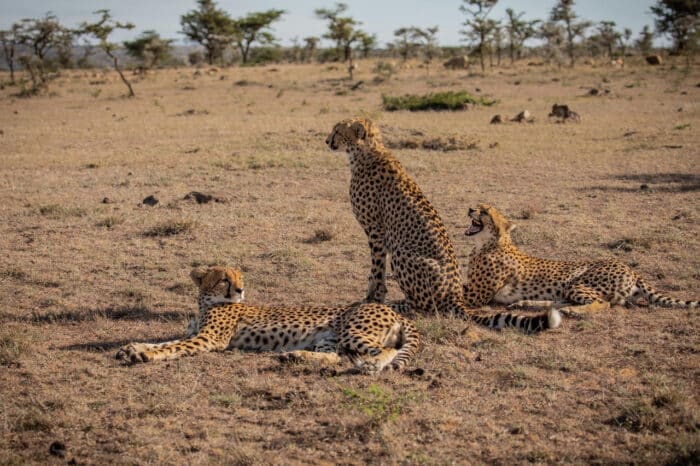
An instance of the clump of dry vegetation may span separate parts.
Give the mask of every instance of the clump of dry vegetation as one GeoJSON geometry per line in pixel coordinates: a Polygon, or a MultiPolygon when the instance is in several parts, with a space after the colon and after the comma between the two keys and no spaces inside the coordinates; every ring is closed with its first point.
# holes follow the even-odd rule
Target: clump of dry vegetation
{"type": "Polygon", "coordinates": [[[160,223],[144,231],[143,235],[149,237],[164,237],[178,235],[192,231],[195,226],[195,223],[190,221],[180,221],[172,220],[160,223]]]}

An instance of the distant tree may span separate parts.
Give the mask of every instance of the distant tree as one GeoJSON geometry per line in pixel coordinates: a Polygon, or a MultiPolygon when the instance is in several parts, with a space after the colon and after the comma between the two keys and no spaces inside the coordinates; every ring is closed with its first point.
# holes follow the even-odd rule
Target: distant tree
{"type": "Polygon", "coordinates": [[[15,84],[15,76],[14,72],[16,55],[19,44],[18,29],[21,27],[16,23],[8,30],[0,31],[0,43],[2,44],[4,57],[10,72],[10,80],[11,84],[15,84]]]}
{"type": "Polygon", "coordinates": [[[622,56],[626,56],[630,42],[633,33],[630,28],[624,28],[621,37],[619,38],[619,42],[622,56]]]}
{"type": "Polygon", "coordinates": [[[369,34],[360,30],[358,42],[359,40],[358,48],[362,53],[362,58],[367,58],[372,50],[376,47],[377,43],[377,38],[376,34],[369,34]]]}
{"type": "Polygon", "coordinates": [[[498,0],[463,0],[464,4],[460,6],[460,11],[466,15],[468,15],[468,19],[462,24],[469,29],[460,31],[469,41],[477,43],[476,50],[479,55],[482,72],[485,71],[484,55],[488,46],[488,39],[496,24],[496,22],[487,18],[492,9],[497,3],[498,0]]]}
{"type": "Polygon", "coordinates": [[[243,64],[247,63],[251,45],[256,42],[262,46],[266,46],[274,43],[276,39],[274,35],[269,31],[270,26],[273,22],[278,21],[285,12],[284,10],[278,10],[272,9],[267,11],[250,13],[240,19],[233,20],[235,41],[241,53],[243,64]]]}
{"type": "Polygon", "coordinates": [[[549,63],[555,62],[561,67],[562,61],[561,53],[566,41],[564,28],[556,22],[549,21],[541,24],[540,28],[538,32],[538,37],[544,41],[543,51],[545,58],[549,63]]]}
{"type": "Polygon", "coordinates": [[[437,35],[439,29],[437,25],[420,30],[420,37],[422,40],[421,49],[424,56],[424,60],[427,66],[427,70],[429,73],[430,66],[433,60],[441,54],[441,50],[438,44],[437,35]]]}
{"type": "MultiPolygon", "coordinates": [[[[492,46],[490,48],[490,52],[494,50],[495,50],[497,58],[497,66],[501,66],[501,57],[502,53],[504,36],[503,33],[503,27],[499,21],[495,21],[494,26],[492,30],[491,37],[492,46]]],[[[492,59],[490,58],[491,66],[492,66],[492,59]]],[[[492,54],[490,53],[491,58],[492,54]]]]}
{"type": "Polygon", "coordinates": [[[319,42],[320,38],[313,36],[303,38],[305,44],[303,53],[303,57],[304,61],[309,62],[313,59],[319,42]]]}
{"type": "Polygon", "coordinates": [[[691,51],[697,48],[697,44],[700,25],[698,19],[700,15],[700,1],[696,0],[657,0],[656,4],[651,7],[651,13],[656,17],[655,22],[656,30],[659,35],[669,35],[673,41],[673,52],[679,54],[691,51]]]}
{"type": "Polygon", "coordinates": [[[134,28],[134,25],[130,23],[123,23],[113,20],[108,9],[101,9],[93,13],[102,16],[96,23],[82,23],[79,29],[79,33],[99,40],[99,46],[112,60],[114,69],[116,70],[124,84],[128,87],[129,97],[136,96],[130,83],[125,77],[120,67],[117,55],[114,53],[117,48],[117,44],[109,42],[109,35],[116,29],[125,29],[129,30],[134,28]]]}
{"type": "Polygon", "coordinates": [[[654,35],[649,26],[645,25],[640,33],[639,38],[635,42],[636,47],[638,48],[642,55],[646,56],[651,54],[653,47],[653,37],[654,35]]]}
{"type": "Polygon", "coordinates": [[[336,59],[340,60],[343,56],[343,60],[348,63],[348,70],[350,78],[352,81],[354,68],[353,61],[353,44],[358,43],[365,33],[357,28],[361,23],[348,16],[339,16],[347,10],[347,5],[343,3],[337,3],[335,9],[331,10],[327,9],[319,9],[315,10],[316,16],[327,21],[328,21],[328,32],[322,37],[335,41],[336,45],[336,59]]]}
{"type": "Polygon", "coordinates": [[[508,45],[510,58],[512,64],[520,56],[524,42],[535,36],[537,32],[536,25],[542,21],[536,20],[526,21],[522,19],[525,13],[521,12],[516,14],[512,8],[506,9],[507,21],[505,26],[508,38],[508,45]]]}
{"type": "Polygon", "coordinates": [[[354,19],[352,24],[348,24],[347,17],[343,19],[340,15],[346,11],[348,7],[346,3],[336,3],[335,9],[327,9],[323,8],[315,10],[315,15],[320,19],[328,21],[328,32],[322,37],[335,41],[336,45],[336,60],[340,62],[343,47],[342,46],[344,38],[348,32],[344,30],[349,26],[353,26],[359,23],[354,22],[354,19]],[[345,22],[345,25],[340,24],[345,22]]]}
{"type": "Polygon", "coordinates": [[[575,65],[575,40],[578,36],[583,37],[587,28],[592,24],[588,21],[580,21],[577,14],[573,10],[575,0],[559,0],[550,13],[550,21],[563,23],[566,33],[566,46],[570,61],[571,68],[575,65]]]}
{"type": "Polygon", "coordinates": [[[129,55],[141,61],[145,68],[152,68],[157,66],[169,58],[172,50],[171,44],[174,40],[162,39],[156,31],[152,30],[144,31],[133,40],[123,42],[124,47],[129,55]]]}
{"type": "Polygon", "coordinates": [[[415,54],[420,45],[421,31],[419,28],[413,26],[409,27],[402,27],[394,31],[394,35],[396,38],[394,42],[396,51],[398,52],[401,57],[403,62],[407,61],[407,59],[415,54]]]}
{"type": "Polygon", "coordinates": [[[189,40],[200,43],[205,49],[207,62],[211,65],[216,61],[222,59],[223,51],[234,41],[236,29],[234,20],[230,18],[229,14],[225,11],[216,7],[216,3],[212,0],[197,0],[198,8],[187,13],[181,16],[180,23],[182,27],[181,33],[185,35],[189,40]]]}
{"type": "Polygon", "coordinates": [[[50,49],[55,47],[57,43],[57,39],[60,34],[67,31],[60,25],[56,16],[49,12],[43,18],[35,19],[25,19],[21,20],[19,29],[20,39],[23,45],[27,46],[40,61],[44,62],[46,55],[50,49]]]}
{"type": "Polygon", "coordinates": [[[601,21],[598,26],[598,39],[600,42],[602,47],[607,51],[608,57],[612,58],[613,56],[615,44],[620,40],[622,36],[619,32],[615,30],[616,23],[613,21],[601,21]]]}

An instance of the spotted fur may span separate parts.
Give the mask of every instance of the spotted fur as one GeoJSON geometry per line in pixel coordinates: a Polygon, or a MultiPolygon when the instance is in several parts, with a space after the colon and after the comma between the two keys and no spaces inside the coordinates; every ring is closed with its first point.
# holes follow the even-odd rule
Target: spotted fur
{"type": "Polygon", "coordinates": [[[556,311],[536,316],[521,316],[505,313],[485,316],[466,307],[462,295],[462,277],[450,239],[437,212],[399,162],[383,145],[380,132],[370,120],[357,117],[337,123],[325,141],[331,150],[343,150],[347,153],[351,170],[350,195],[353,212],[367,235],[371,254],[371,269],[366,301],[383,303],[387,294],[386,281],[386,256],[390,253],[392,271],[407,301],[400,309],[410,308],[419,312],[451,314],[494,328],[513,326],[530,332],[558,326],[558,316],[556,311]]]}
{"type": "Polygon", "coordinates": [[[177,358],[182,356],[234,348],[249,351],[282,352],[285,359],[319,360],[336,364],[344,354],[365,371],[376,372],[386,368],[397,369],[403,367],[415,354],[419,346],[419,336],[413,324],[386,306],[374,303],[353,305],[342,307],[295,307],[291,308],[250,306],[234,302],[235,296],[230,290],[238,288],[242,297],[242,279],[239,271],[231,268],[216,267],[192,270],[191,277],[200,290],[197,332],[185,339],[156,344],[133,343],[120,349],[115,357],[130,363],[136,363],[177,358]]]}
{"type": "Polygon", "coordinates": [[[628,266],[615,259],[567,262],[536,258],[523,253],[513,244],[510,233],[515,226],[494,208],[487,205],[482,205],[468,211],[472,222],[466,234],[476,243],[469,257],[467,284],[465,288],[465,298],[470,305],[481,305],[493,302],[498,304],[530,306],[544,306],[606,304],[611,305],[634,303],[642,297],[650,304],[669,307],[698,307],[698,301],[682,301],[667,296],[657,291],[628,266]]]}

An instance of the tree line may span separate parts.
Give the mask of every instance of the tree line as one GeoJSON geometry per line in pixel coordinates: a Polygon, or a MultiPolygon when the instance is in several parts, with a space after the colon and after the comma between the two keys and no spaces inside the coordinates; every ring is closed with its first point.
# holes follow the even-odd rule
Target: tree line
{"type": "MultiPolygon", "coordinates": [[[[465,17],[460,33],[471,56],[477,58],[483,72],[487,58],[490,66],[499,66],[505,53],[513,63],[523,56],[526,42],[538,39],[538,52],[549,62],[563,63],[565,57],[571,67],[580,56],[624,56],[634,48],[643,54],[651,54],[654,36],[666,36],[672,40],[671,52],[692,57],[697,48],[700,31],[700,0],[657,0],[650,10],[655,19],[655,31],[646,25],[635,40],[631,29],[618,30],[614,21],[602,21],[596,24],[579,17],[574,10],[575,0],[556,0],[547,19],[525,19],[525,13],[507,9],[505,18],[495,19],[490,16],[499,0],[462,0],[459,10],[465,17]]],[[[89,57],[97,50],[104,52],[133,96],[133,89],[121,70],[118,49],[122,49],[144,69],[174,63],[171,54],[173,40],[161,38],[155,30],[142,31],[135,39],[118,44],[108,39],[115,29],[134,29],[134,24],[116,21],[107,10],[98,10],[96,21],[82,23],[76,28],[64,27],[51,12],[38,19],[24,19],[14,23],[9,29],[0,31],[1,51],[10,73],[10,82],[15,83],[15,71],[19,66],[28,73],[32,85],[28,92],[37,92],[46,86],[52,72],[60,68],[88,66],[89,57]],[[77,44],[81,55],[74,57],[77,44]]],[[[201,45],[204,53],[194,52],[189,55],[190,63],[226,64],[225,54],[237,54],[242,65],[249,63],[255,52],[258,60],[279,60],[279,45],[271,27],[287,13],[280,8],[254,12],[235,18],[211,0],[196,0],[196,7],[180,16],[181,33],[189,41],[201,45]]],[[[333,8],[314,9],[315,17],[326,22],[327,32],[320,37],[291,38],[292,46],[286,49],[288,60],[302,62],[331,60],[346,63],[352,80],[355,55],[366,57],[378,50],[377,36],[362,29],[362,24],[348,13],[348,4],[336,3],[333,8]],[[334,46],[319,50],[321,39],[329,40],[334,46]]],[[[395,39],[379,53],[399,57],[402,61],[421,56],[428,67],[437,56],[461,52],[458,48],[440,47],[437,39],[438,27],[402,26],[393,31],[395,39]]]]}

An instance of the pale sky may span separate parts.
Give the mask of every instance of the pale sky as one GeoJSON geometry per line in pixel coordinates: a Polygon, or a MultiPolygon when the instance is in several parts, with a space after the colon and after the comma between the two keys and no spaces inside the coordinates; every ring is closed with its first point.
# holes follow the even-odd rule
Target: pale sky
{"type": "MultiPolygon", "coordinates": [[[[179,20],[182,14],[196,7],[196,0],[0,0],[0,29],[8,29],[13,22],[23,18],[37,18],[50,11],[57,15],[61,23],[71,27],[77,26],[80,22],[93,19],[92,11],[105,8],[110,9],[114,18],[120,21],[135,23],[135,30],[115,32],[111,37],[114,42],[130,39],[143,30],[154,29],[165,38],[172,38],[182,41],[179,20]]],[[[377,34],[381,46],[394,40],[393,31],[403,26],[416,26],[420,27],[439,26],[439,45],[462,45],[460,33],[465,17],[459,10],[460,0],[345,0],[349,7],[348,14],[363,23],[361,28],[368,32],[377,34]]],[[[336,1],[312,0],[219,0],[217,4],[235,18],[250,12],[275,8],[287,10],[281,21],[274,23],[273,28],[283,45],[288,45],[293,37],[321,36],[327,27],[324,22],[315,18],[313,11],[317,8],[332,8],[336,1]]],[[[653,27],[653,19],[648,10],[655,0],[578,0],[574,8],[580,17],[596,22],[603,20],[616,21],[619,31],[626,27],[632,29],[635,39],[645,23],[653,27]]],[[[489,17],[495,19],[505,18],[505,8],[526,12],[526,19],[546,19],[556,0],[500,0],[489,17]]]]}

